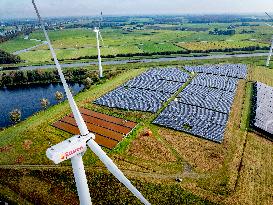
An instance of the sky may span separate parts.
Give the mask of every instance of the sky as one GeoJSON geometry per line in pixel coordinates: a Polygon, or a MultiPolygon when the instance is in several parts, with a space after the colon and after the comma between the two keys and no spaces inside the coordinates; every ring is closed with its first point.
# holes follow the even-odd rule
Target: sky
{"type": "MultiPolygon", "coordinates": [[[[233,13],[260,13],[273,11],[273,0],[35,0],[42,16],[50,17],[51,16],[93,16],[98,15],[102,10],[105,15],[134,15],[157,14],[219,14],[226,13],[224,14],[233,13]]],[[[0,0],[0,19],[9,18],[25,18],[34,17],[34,11],[30,0],[0,0]]]]}

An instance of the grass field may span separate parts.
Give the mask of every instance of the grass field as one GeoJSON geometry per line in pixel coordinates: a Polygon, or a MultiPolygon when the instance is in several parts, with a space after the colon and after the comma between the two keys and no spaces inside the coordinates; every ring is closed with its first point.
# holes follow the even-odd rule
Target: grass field
{"type": "Polygon", "coordinates": [[[138,46],[143,52],[148,53],[160,52],[169,51],[175,51],[184,50],[180,48],[179,47],[174,45],[175,44],[164,42],[160,43],[150,42],[144,42],[138,46]]]}
{"type": "Polygon", "coordinates": [[[220,41],[208,42],[204,41],[202,42],[198,42],[182,43],[178,43],[178,46],[182,46],[181,47],[194,52],[195,51],[208,51],[218,49],[231,49],[242,48],[246,48],[254,46],[264,47],[268,47],[268,45],[267,44],[250,41],[220,41]]]}
{"type": "MultiPolygon", "coordinates": [[[[173,44],[172,41],[177,41],[190,33],[183,32],[163,31],[152,32],[152,30],[146,31],[137,31],[127,34],[120,30],[106,29],[101,31],[104,40],[102,44],[101,55],[109,55],[142,53],[161,52],[167,51],[174,52],[183,49],[173,44]]],[[[54,31],[50,31],[49,35],[52,41],[53,46],[56,50],[57,55],[59,59],[70,59],[88,56],[93,56],[97,55],[95,34],[92,30],[82,29],[69,29],[71,30],[54,31]]],[[[35,50],[20,54],[20,57],[24,60],[35,63],[40,62],[50,62],[51,58],[48,47],[45,45],[35,49],[35,50]]],[[[43,36],[41,32],[35,32],[29,37],[44,40],[43,36]]]]}
{"type": "Polygon", "coordinates": [[[20,36],[12,40],[1,43],[0,44],[0,49],[8,52],[12,53],[16,51],[22,50],[40,44],[40,42],[33,41],[29,40],[25,40],[23,36],[20,36]]]}

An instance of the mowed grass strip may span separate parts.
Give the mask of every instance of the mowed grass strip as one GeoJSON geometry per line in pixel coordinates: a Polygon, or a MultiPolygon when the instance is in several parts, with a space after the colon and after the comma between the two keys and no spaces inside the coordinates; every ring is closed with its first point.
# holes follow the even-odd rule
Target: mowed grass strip
{"type": "Polygon", "coordinates": [[[267,47],[269,46],[267,44],[250,41],[222,41],[208,42],[204,41],[202,42],[191,42],[187,43],[181,42],[183,43],[178,43],[177,45],[188,50],[193,51],[200,51],[198,50],[206,51],[220,49],[227,49],[246,48],[254,46],[267,47]]]}

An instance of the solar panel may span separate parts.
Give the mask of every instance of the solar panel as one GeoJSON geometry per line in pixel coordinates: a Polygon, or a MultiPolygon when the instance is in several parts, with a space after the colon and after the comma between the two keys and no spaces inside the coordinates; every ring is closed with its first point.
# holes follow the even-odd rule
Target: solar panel
{"type": "Polygon", "coordinates": [[[258,82],[254,84],[255,96],[255,101],[254,99],[255,104],[254,117],[253,121],[254,126],[270,134],[273,134],[273,87],[268,86],[265,84],[258,82]]]}
{"type": "Polygon", "coordinates": [[[187,66],[184,68],[190,72],[191,72],[203,73],[221,75],[219,76],[225,76],[235,78],[246,79],[247,73],[247,66],[244,64],[220,64],[218,65],[210,65],[192,66],[187,66]]]}
{"type": "Polygon", "coordinates": [[[224,130],[228,119],[228,115],[221,113],[208,109],[173,101],[169,105],[152,123],[167,127],[180,131],[186,132],[207,139],[217,142],[222,143],[224,135],[224,130]],[[216,129],[219,128],[219,130],[216,129]]]}
{"type": "Polygon", "coordinates": [[[128,110],[133,110],[153,112],[157,112],[168,99],[186,82],[189,77],[189,75],[177,68],[164,68],[151,69],[136,77],[110,92],[96,100],[94,103],[110,107],[116,108],[120,108],[128,110]]]}

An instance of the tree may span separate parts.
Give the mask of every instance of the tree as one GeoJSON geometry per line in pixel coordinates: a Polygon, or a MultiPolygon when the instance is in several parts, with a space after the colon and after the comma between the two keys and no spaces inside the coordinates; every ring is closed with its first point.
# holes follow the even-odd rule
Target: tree
{"type": "Polygon", "coordinates": [[[40,101],[41,105],[44,110],[48,107],[50,103],[48,99],[46,98],[42,98],[40,101]]]}
{"type": "Polygon", "coordinates": [[[83,83],[86,89],[90,88],[93,83],[92,79],[88,77],[87,78],[83,80],[83,83]]]}
{"type": "Polygon", "coordinates": [[[58,91],[56,91],[55,95],[55,99],[59,102],[64,98],[64,96],[62,92],[58,91]]]}
{"type": "Polygon", "coordinates": [[[2,50],[0,50],[0,64],[13,64],[21,62],[21,60],[19,56],[16,56],[8,53],[2,50]]]}
{"type": "Polygon", "coordinates": [[[21,119],[21,111],[19,109],[15,109],[13,110],[9,113],[10,117],[10,119],[14,125],[15,124],[18,123],[21,119]]]}

